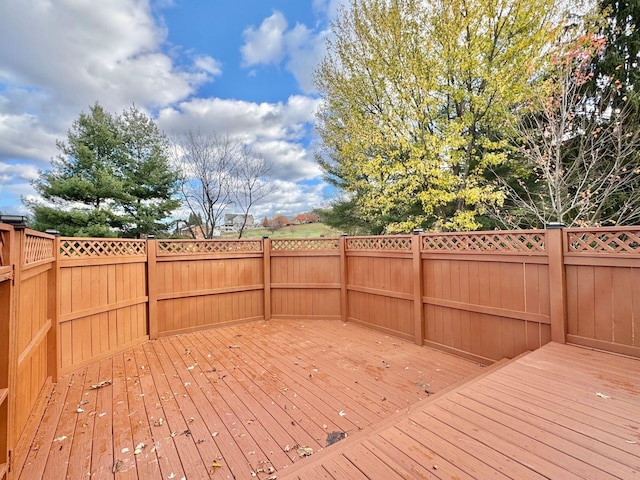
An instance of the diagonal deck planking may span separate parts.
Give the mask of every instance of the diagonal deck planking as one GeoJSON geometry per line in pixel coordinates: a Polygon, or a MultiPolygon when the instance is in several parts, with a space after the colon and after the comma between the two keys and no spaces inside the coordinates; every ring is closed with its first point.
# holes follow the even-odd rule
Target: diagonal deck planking
{"type": "Polygon", "coordinates": [[[327,434],[337,431],[353,435],[401,412],[430,394],[435,393],[482,370],[480,365],[350,324],[333,321],[269,321],[226,327],[151,341],[62,377],[55,387],[19,479],[47,478],[188,479],[217,478],[267,478],[275,474],[281,477],[294,462],[307,462],[314,457],[299,459],[295,447],[310,446],[316,454],[326,448],[327,434]],[[108,379],[112,384],[95,390],[91,386],[108,379]]]}
{"type": "Polygon", "coordinates": [[[438,396],[414,405],[409,412],[362,436],[349,439],[307,461],[291,467],[279,479],[431,479],[467,478],[532,479],[623,479],[640,478],[640,360],[573,346],[551,343],[438,396]]]}

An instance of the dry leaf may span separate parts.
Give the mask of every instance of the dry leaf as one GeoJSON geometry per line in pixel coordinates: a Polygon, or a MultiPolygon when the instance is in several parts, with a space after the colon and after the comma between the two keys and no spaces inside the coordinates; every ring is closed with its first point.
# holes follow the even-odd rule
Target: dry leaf
{"type": "Polygon", "coordinates": [[[599,392],[597,392],[596,395],[597,396],[604,399],[608,399],[611,398],[607,395],[603,393],[599,392]]]}
{"type": "Polygon", "coordinates": [[[241,346],[239,345],[229,345],[229,348],[233,349],[237,348],[241,348],[241,346]]]}
{"type": "Polygon", "coordinates": [[[134,451],[134,455],[138,455],[141,454],[145,446],[146,445],[142,442],[140,442],[136,447],[134,451]]]}
{"type": "Polygon", "coordinates": [[[118,472],[122,467],[123,463],[122,461],[116,459],[116,460],[113,465],[112,469],[112,473],[114,474],[118,472]]]}
{"type": "Polygon", "coordinates": [[[340,411],[339,414],[342,418],[343,417],[347,415],[346,414],[344,411],[340,411]]]}
{"type": "Polygon", "coordinates": [[[305,446],[299,446],[297,449],[298,456],[302,457],[309,456],[313,454],[313,450],[311,447],[305,446]]]}
{"type": "Polygon", "coordinates": [[[92,390],[93,389],[97,389],[105,387],[112,384],[112,381],[110,380],[105,380],[91,385],[92,390]]]}
{"type": "Polygon", "coordinates": [[[217,461],[213,461],[211,467],[209,471],[210,476],[211,475],[215,473],[216,469],[221,468],[222,468],[222,465],[217,461]]]}

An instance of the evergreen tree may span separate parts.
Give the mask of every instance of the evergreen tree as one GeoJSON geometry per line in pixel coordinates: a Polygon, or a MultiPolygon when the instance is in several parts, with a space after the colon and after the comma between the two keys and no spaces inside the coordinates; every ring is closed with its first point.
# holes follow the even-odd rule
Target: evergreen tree
{"type": "Polygon", "coordinates": [[[52,228],[67,236],[136,236],[141,233],[165,234],[168,227],[162,222],[178,204],[173,198],[176,188],[177,175],[171,170],[168,159],[168,142],[153,121],[133,107],[119,116],[114,116],[97,103],[86,113],[81,113],[68,132],[67,141],[57,141],[59,154],[53,161],[53,170],[40,172],[40,178],[33,183],[46,202],[26,202],[32,212],[34,228],[40,230],[52,228]]]}

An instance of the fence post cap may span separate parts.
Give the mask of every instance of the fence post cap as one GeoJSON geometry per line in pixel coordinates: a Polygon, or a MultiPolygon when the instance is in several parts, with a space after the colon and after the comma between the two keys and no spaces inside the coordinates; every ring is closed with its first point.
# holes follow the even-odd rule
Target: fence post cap
{"type": "Polygon", "coordinates": [[[548,222],[550,223],[546,224],[546,229],[561,229],[565,227],[566,225],[562,222],[548,222]]]}
{"type": "Polygon", "coordinates": [[[424,230],[423,229],[418,227],[413,229],[412,232],[413,235],[418,235],[424,232],[424,230]]]}

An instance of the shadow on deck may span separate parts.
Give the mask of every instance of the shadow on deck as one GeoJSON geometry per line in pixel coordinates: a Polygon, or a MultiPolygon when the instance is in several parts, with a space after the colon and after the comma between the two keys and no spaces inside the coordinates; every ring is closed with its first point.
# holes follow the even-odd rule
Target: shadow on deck
{"type": "Polygon", "coordinates": [[[20,478],[139,478],[143,479],[262,478],[294,479],[519,478],[632,478],[640,473],[640,360],[553,343],[536,351],[486,368],[441,352],[424,348],[357,326],[334,321],[270,321],[228,327],[154,340],[63,377],[55,387],[20,478]],[[334,432],[347,433],[347,438],[327,449],[327,436],[334,432]],[[301,459],[300,445],[312,449],[313,455],[301,459]],[[91,388],[103,381],[112,382],[100,388],[91,388]]]}

